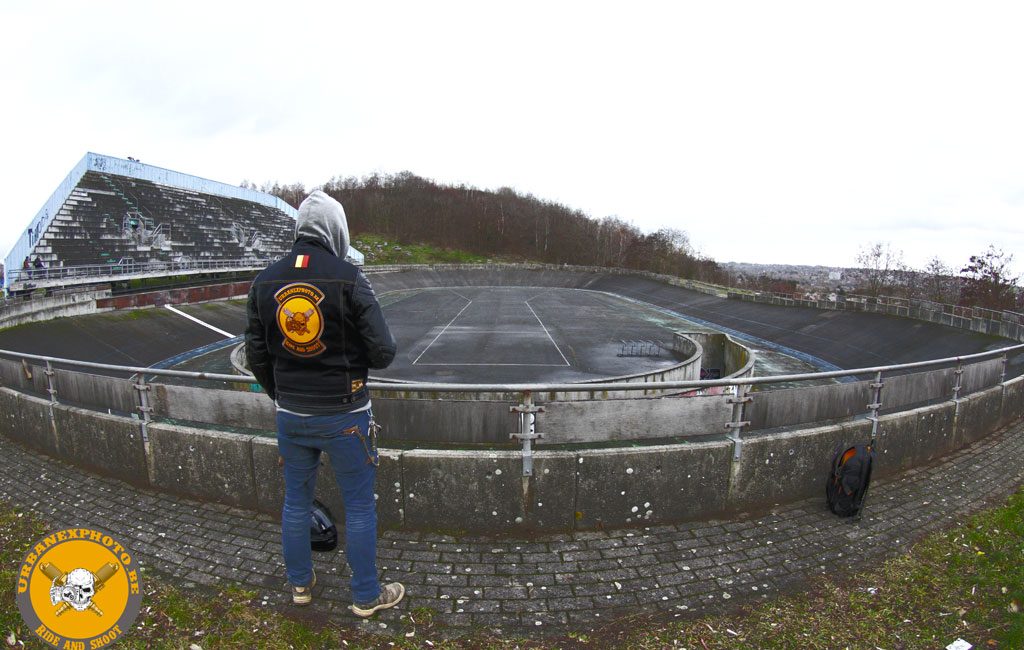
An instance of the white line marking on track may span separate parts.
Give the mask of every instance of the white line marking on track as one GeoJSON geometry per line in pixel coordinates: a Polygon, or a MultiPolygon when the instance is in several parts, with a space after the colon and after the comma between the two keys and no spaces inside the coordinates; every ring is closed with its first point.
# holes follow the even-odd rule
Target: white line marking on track
{"type": "Polygon", "coordinates": [[[518,366],[541,367],[562,367],[566,364],[541,364],[519,363],[422,363],[416,365],[423,366],[499,366],[518,366]]]}
{"type": "Polygon", "coordinates": [[[534,299],[546,294],[553,290],[554,289],[548,289],[544,291],[542,291],[542,292],[530,297],[531,298],[527,298],[525,302],[528,302],[534,299]]]}
{"type": "Polygon", "coordinates": [[[411,365],[416,365],[419,360],[425,353],[461,315],[473,302],[470,300],[442,330],[434,338],[415,359],[411,365]]]}
{"type": "Polygon", "coordinates": [[[570,366],[570,364],[565,356],[562,352],[557,344],[551,336],[547,329],[528,301],[524,301],[524,304],[528,307],[540,324],[545,333],[563,359],[565,366],[570,366]]]}
{"type": "Polygon", "coordinates": [[[194,322],[218,333],[228,338],[234,338],[236,335],[230,333],[220,329],[197,318],[177,309],[170,305],[165,305],[165,308],[190,320],[194,322]]]}
{"type": "Polygon", "coordinates": [[[541,333],[531,330],[524,330],[520,331],[514,330],[492,329],[477,328],[465,326],[461,326],[458,330],[447,336],[452,337],[456,337],[468,335],[487,334],[515,335],[540,336],[541,333]]]}

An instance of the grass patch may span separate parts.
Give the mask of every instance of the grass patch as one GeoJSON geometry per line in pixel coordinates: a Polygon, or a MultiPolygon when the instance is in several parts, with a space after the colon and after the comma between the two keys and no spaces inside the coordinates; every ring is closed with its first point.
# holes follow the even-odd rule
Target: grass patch
{"type": "MultiPolygon", "coordinates": [[[[568,632],[555,637],[531,639],[492,635],[481,631],[458,637],[434,622],[434,612],[423,606],[406,611],[399,629],[388,628],[383,637],[326,622],[322,615],[304,610],[277,611],[262,605],[256,592],[235,587],[214,591],[181,591],[161,577],[145,575],[143,609],[131,632],[118,644],[120,648],[189,648],[193,643],[205,650],[217,648],[524,648],[686,648],[700,650],[731,648],[840,649],[845,648],[940,649],[960,637],[980,648],[1024,648],[1024,489],[1002,506],[982,513],[950,531],[932,535],[915,546],[909,554],[889,560],[874,571],[816,581],[806,591],[727,613],[674,621],[661,614],[620,618],[606,627],[568,632]]],[[[30,544],[49,530],[33,515],[0,505],[0,584],[14,586],[16,570],[30,544]]],[[[0,647],[45,647],[23,625],[11,592],[0,600],[0,647]]]]}
{"type": "Polygon", "coordinates": [[[459,264],[482,263],[489,261],[487,257],[453,249],[440,248],[426,244],[412,244],[393,241],[384,236],[365,232],[354,239],[351,244],[365,255],[366,265],[402,264],[455,263],[459,264]]]}
{"type": "Polygon", "coordinates": [[[889,560],[876,571],[860,573],[844,580],[837,576],[817,583],[804,595],[780,598],[733,615],[705,617],[698,621],[658,627],[641,633],[622,633],[617,639],[623,648],[783,648],[824,649],[843,648],[928,649],[943,648],[961,637],[977,648],[1024,648],[1024,491],[1019,491],[1002,507],[982,513],[949,532],[933,534],[915,546],[909,554],[889,560]]]}

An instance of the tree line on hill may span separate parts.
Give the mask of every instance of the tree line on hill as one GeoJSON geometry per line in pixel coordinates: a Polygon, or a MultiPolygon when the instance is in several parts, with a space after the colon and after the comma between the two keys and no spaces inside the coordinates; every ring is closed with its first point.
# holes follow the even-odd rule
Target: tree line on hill
{"type": "MultiPolygon", "coordinates": [[[[349,223],[353,238],[364,233],[380,234],[396,241],[425,244],[503,259],[586,266],[615,267],[659,273],[711,282],[723,282],[726,276],[716,262],[697,253],[685,232],[669,227],[648,234],[618,217],[592,218],[582,212],[505,187],[491,191],[463,185],[443,185],[408,172],[378,175],[332,179],[319,188],[342,203],[350,215],[359,215],[349,223]]],[[[308,193],[303,184],[266,184],[259,188],[243,181],[243,186],[268,192],[296,207],[308,193]]]]}
{"type": "MultiPolygon", "coordinates": [[[[364,177],[335,177],[319,188],[342,203],[350,215],[359,215],[349,223],[353,238],[374,233],[404,243],[420,243],[499,259],[538,261],[543,263],[625,268],[765,291],[799,293],[827,288],[803,286],[797,281],[769,276],[736,278],[711,259],[696,252],[684,231],[666,227],[650,234],[617,217],[592,218],[578,210],[505,187],[493,191],[462,185],[444,185],[406,171],[395,174],[375,174],[364,177]]],[[[992,246],[985,252],[972,257],[958,273],[936,257],[921,271],[904,264],[901,251],[879,241],[861,249],[851,281],[833,289],[871,296],[885,295],[1001,310],[1024,310],[1024,293],[1008,270],[1013,258],[992,246]]],[[[303,184],[264,183],[261,187],[243,180],[242,186],[268,192],[296,208],[309,193],[303,184]]]]}

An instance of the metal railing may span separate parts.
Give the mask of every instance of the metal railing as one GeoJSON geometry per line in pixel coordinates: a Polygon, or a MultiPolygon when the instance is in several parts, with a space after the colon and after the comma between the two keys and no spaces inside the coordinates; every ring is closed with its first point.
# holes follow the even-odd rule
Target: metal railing
{"type": "MultiPolygon", "coordinates": [[[[961,356],[907,363],[824,372],[712,380],[694,380],[639,383],[635,384],[614,382],[580,384],[576,383],[515,383],[477,384],[409,382],[396,385],[374,379],[368,383],[369,390],[386,391],[444,393],[483,393],[518,394],[518,402],[509,405],[509,411],[520,415],[519,431],[509,433],[510,438],[519,440],[522,446],[524,476],[532,475],[533,443],[546,435],[537,431],[538,415],[544,412],[544,407],[536,403],[536,394],[614,391],[648,391],[653,389],[683,392],[709,388],[726,387],[726,400],[731,406],[731,418],[724,425],[724,433],[733,444],[734,460],[739,460],[742,452],[742,430],[750,423],[746,416],[748,406],[756,397],[754,387],[778,383],[795,383],[861,375],[873,377],[864,413],[872,423],[872,439],[878,436],[878,417],[883,405],[883,392],[885,375],[902,374],[915,369],[955,365],[955,381],[950,399],[956,401],[962,398],[961,376],[966,362],[1002,357],[1002,371],[999,376],[999,383],[1006,382],[1008,361],[1011,355],[1024,352],[1024,343],[990,351],[961,356]]],[[[144,438],[152,410],[149,398],[150,385],[146,381],[147,376],[182,378],[194,380],[254,384],[254,376],[197,372],[106,364],[0,350],[0,355],[19,360],[27,370],[27,361],[45,363],[46,389],[52,403],[57,403],[58,395],[55,365],[130,374],[133,386],[138,392],[137,408],[144,438]]]]}
{"type": "Polygon", "coordinates": [[[120,262],[95,265],[69,266],[22,269],[12,269],[8,274],[12,288],[28,289],[32,285],[39,286],[71,280],[89,279],[98,281],[110,279],[123,280],[157,273],[169,275],[190,274],[221,270],[258,270],[266,267],[274,258],[252,258],[238,259],[203,259],[162,262],[158,261],[137,262],[126,260],[120,262]],[[14,283],[23,283],[24,286],[14,287],[14,283]]]}
{"type": "Polygon", "coordinates": [[[958,305],[943,303],[921,298],[909,298],[883,295],[875,296],[848,293],[844,294],[837,294],[833,292],[800,293],[768,292],[733,288],[727,290],[733,294],[754,297],[772,298],[800,303],[805,302],[817,304],[833,303],[855,303],[866,306],[909,310],[923,308],[961,318],[978,318],[1003,322],[1024,323],[1024,314],[1008,310],[994,310],[982,307],[958,305]]]}

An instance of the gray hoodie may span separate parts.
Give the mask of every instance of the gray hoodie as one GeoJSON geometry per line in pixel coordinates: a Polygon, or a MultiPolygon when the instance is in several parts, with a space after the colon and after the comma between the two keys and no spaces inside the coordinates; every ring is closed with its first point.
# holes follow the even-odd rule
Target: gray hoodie
{"type": "Polygon", "coordinates": [[[344,259],[348,253],[349,243],[349,233],[344,209],[340,203],[322,191],[316,189],[300,204],[296,223],[295,238],[306,237],[315,239],[323,243],[337,256],[344,259]]]}

